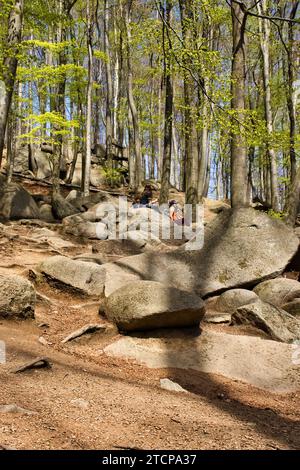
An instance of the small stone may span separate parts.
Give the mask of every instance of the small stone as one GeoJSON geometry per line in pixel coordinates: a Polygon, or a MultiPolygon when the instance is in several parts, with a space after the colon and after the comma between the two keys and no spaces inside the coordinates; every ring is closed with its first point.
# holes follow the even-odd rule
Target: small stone
{"type": "Polygon", "coordinates": [[[165,379],[161,379],[160,382],[161,388],[162,388],[169,391],[178,392],[188,393],[188,391],[183,388],[178,384],[175,382],[174,382],[167,378],[163,378],[165,379]]]}

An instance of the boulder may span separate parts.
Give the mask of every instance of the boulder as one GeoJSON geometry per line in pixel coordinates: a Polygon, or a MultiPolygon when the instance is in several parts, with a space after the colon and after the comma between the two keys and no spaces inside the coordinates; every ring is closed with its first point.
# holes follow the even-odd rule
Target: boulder
{"type": "Polygon", "coordinates": [[[79,191],[78,191],[74,189],[75,190],[71,190],[68,195],[67,195],[65,199],[67,200],[65,201],[71,202],[75,200],[79,197],[80,197],[80,195],[79,191]]]}
{"type": "Polygon", "coordinates": [[[134,362],[150,368],[167,369],[184,369],[188,375],[192,369],[207,374],[217,374],[234,380],[238,380],[269,391],[275,393],[299,392],[300,384],[300,368],[292,359],[295,354],[294,345],[277,342],[259,337],[225,333],[208,330],[203,330],[198,336],[185,334],[182,330],[174,332],[170,331],[146,333],[141,337],[125,336],[111,343],[103,351],[108,356],[134,362]]]}
{"type": "MultiPolygon", "coordinates": [[[[74,223],[70,223],[70,221],[64,225],[64,229],[65,233],[70,234],[77,237],[81,237],[89,239],[97,239],[106,240],[109,235],[106,225],[100,222],[92,222],[88,220],[79,222],[77,223],[73,220],[74,223]]],[[[82,215],[89,215],[86,213],[82,215]]]]}
{"type": "Polygon", "coordinates": [[[225,292],[218,297],[215,304],[215,309],[220,312],[233,313],[236,309],[240,307],[257,301],[260,298],[252,291],[244,289],[233,289],[225,292]]]}
{"type": "Polygon", "coordinates": [[[255,286],[259,282],[270,278],[274,278],[282,273],[298,249],[299,241],[292,229],[287,226],[281,221],[271,218],[266,214],[247,208],[234,211],[228,210],[224,211],[211,223],[205,229],[204,247],[200,250],[178,250],[166,253],[145,253],[119,260],[116,268],[121,279],[121,272],[131,272],[141,279],[156,281],[183,290],[190,291],[202,297],[215,295],[222,291],[235,288],[255,286]]]}
{"type": "Polygon", "coordinates": [[[84,254],[77,255],[72,259],[77,260],[85,262],[94,263],[98,265],[102,265],[108,262],[112,255],[99,254],[89,253],[82,253],[84,254]]]}
{"type": "Polygon", "coordinates": [[[259,284],[254,290],[261,300],[268,302],[276,306],[281,306],[287,303],[300,296],[300,282],[295,280],[281,277],[274,279],[265,281],[259,284]]]}
{"type": "Polygon", "coordinates": [[[55,221],[52,210],[52,206],[49,204],[44,204],[40,206],[39,210],[41,219],[49,223],[54,223],[55,221]]]}
{"type": "Polygon", "coordinates": [[[107,318],[116,324],[121,331],[130,331],[156,329],[169,327],[179,327],[198,326],[204,314],[204,304],[201,298],[193,294],[186,293],[174,288],[165,286],[157,282],[145,281],[130,282],[116,291],[106,299],[104,308],[107,318]]]}
{"type": "Polygon", "coordinates": [[[122,239],[127,240],[135,247],[138,249],[143,250],[154,250],[160,247],[163,245],[161,241],[158,237],[154,236],[142,231],[143,230],[131,230],[133,231],[129,231],[122,234],[122,239]]]}
{"type": "Polygon", "coordinates": [[[92,263],[72,260],[66,257],[60,256],[55,256],[46,260],[39,265],[39,270],[48,278],[54,281],[60,285],[68,287],[84,294],[101,297],[103,293],[105,275],[105,271],[102,267],[92,263]]]}
{"type": "Polygon", "coordinates": [[[80,212],[80,210],[75,207],[69,202],[65,200],[63,196],[59,193],[54,193],[52,197],[52,211],[54,216],[59,220],[61,220],[69,216],[80,212]]]}
{"type": "Polygon", "coordinates": [[[251,303],[255,302],[260,299],[254,292],[249,290],[243,289],[233,289],[225,292],[219,296],[208,299],[205,304],[205,321],[211,323],[226,323],[231,321],[231,316],[235,311],[238,307],[251,303]]]}
{"type": "Polygon", "coordinates": [[[38,241],[42,243],[46,243],[50,246],[56,250],[65,249],[71,249],[75,247],[75,245],[69,241],[62,238],[55,232],[46,228],[39,228],[34,230],[33,230],[31,234],[31,238],[38,241]]]}
{"type": "Polygon", "coordinates": [[[17,173],[25,174],[29,169],[29,152],[28,145],[20,145],[22,146],[18,146],[16,153],[14,157],[14,172],[17,173]]]}
{"type": "MultiPolygon", "coordinates": [[[[105,183],[105,177],[101,172],[101,166],[92,164],[94,165],[91,165],[90,180],[91,185],[95,187],[99,187],[105,183]]],[[[79,186],[81,185],[82,173],[82,167],[81,154],[79,154],[77,158],[75,169],[72,180],[72,185],[76,185],[79,186]]]]}
{"type": "Polygon", "coordinates": [[[245,324],[254,326],[264,331],[274,340],[289,343],[300,339],[300,321],[285,311],[266,302],[260,301],[247,305],[238,308],[232,317],[232,322],[236,324],[245,324]]]}
{"type": "Polygon", "coordinates": [[[38,207],[32,196],[20,185],[16,183],[11,183],[7,184],[4,177],[0,176],[0,219],[5,220],[35,219],[40,219],[40,212],[38,207]]]}
{"type": "Polygon", "coordinates": [[[96,205],[103,202],[110,202],[111,199],[107,193],[100,191],[99,191],[95,193],[92,193],[88,196],[79,196],[75,199],[72,199],[72,205],[82,212],[94,207],[96,205]]]}
{"type": "Polygon", "coordinates": [[[29,281],[17,275],[9,274],[5,272],[0,272],[0,317],[9,318],[34,318],[34,313],[36,297],[35,290],[29,281]]]}
{"type": "Polygon", "coordinates": [[[51,177],[52,173],[51,165],[51,161],[54,157],[49,153],[44,152],[40,149],[36,149],[34,152],[33,157],[34,158],[37,169],[36,175],[38,179],[42,179],[40,180],[46,179],[51,177]]]}
{"type": "Polygon", "coordinates": [[[101,167],[98,165],[93,165],[91,166],[90,179],[90,184],[95,187],[100,187],[100,186],[105,184],[106,183],[106,179],[104,174],[101,171],[101,167]]]}
{"type": "Polygon", "coordinates": [[[293,316],[299,319],[300,321],[300,298],[297,298],[293,300],[283,305],[282,304],[282,309],[284,310],[293,316]]]}

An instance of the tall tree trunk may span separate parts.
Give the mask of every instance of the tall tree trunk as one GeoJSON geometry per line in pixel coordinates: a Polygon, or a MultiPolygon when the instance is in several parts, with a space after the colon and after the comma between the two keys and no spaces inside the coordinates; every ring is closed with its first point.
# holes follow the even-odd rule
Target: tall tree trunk
{"type": "MultiPolygon", "coordinates": [[[[199,156],[198,147],[198,135],[196,127],[197,113],[196,114],[197,105],[196,101],[197,89],[196,84],[189,70],[190,64],[190,59],[187,54],[184,58],[185,69],[184,72],[184,95],[185,111],[184,115],[185,141],[185,200],[186,204],[191,204],[195,208],[198,201],[198,160],[199,156]]],[[[194,50],[193,41],[193,35],[192,26],[195,20],[193,10],[193,0],[179,0],[182,27],[183,41],[185,50],[187,51],[192,47],[194,50]]]]}
{"type": "MultiPolygon", "coordinates": [[[[261,48],[263,60],[263,73],[264,95],[264,106],[268,140],[267,145],[268,163],[270,167],[271,204],[274,211],[279,211],[279,203],[278,180],[277,160],[276,153],[270,142],[273,132],[273,117],[271,99],[270,74],[270,56],[269,52],[270,40],[270,24],[269,20],[259,18],[259,26],[261,38],[261,48]]],[[[268,11],[267,4],[267,0],[261,0],[261,3],[257,3],[257,8],[260,15],[266,15],[268,11]]]]}
{"type": "Polygon", "coordinates": [[[127,4],[125,8],[125,24],[127,48],[127,87],[128,101],[131,114],[133,131],[133,140],[134,148],[135,164],[134,187],[135,190],[138,190],[142,180],[142,152],[140,132],[139,123],[138,113],[135,101],[133,90],[133,76],[131,54],[131,38],[130,21],[132,1],[128,0],[127,4]]]}
{"type": "MultiPolygon", "coordinates": [[[[294,46],[295,42],[294,37],[294,23],[288,23],[288,39],[287,50],[288,54],[287,75],[287,98],[288,112],[290,124],[290,149],[289,153],[290,157],[290,180],[292,185],[296,177],[297,166],[296,157],[295,145],[296,137],[296,103],[294,90],[295,70],[297,70],[297,62],[299,64],[299,58],[300,57],[296,58],[294,52],[294,46]]],[[[299,1],[295,1],[291,8],[290,19],[295,19],[300,2],[299,1]]]]}
{"type": "Polygon", "coordinates": [[[109,38],[109,31],[108,31],[110,19],[109,14],[108,4],[107,0],[104,0],[104,49],[106,56],[105,68],[106,72],[106,81],[107,85],[106,96],[106,155],[109,167],[112,168],[113,164],[113,133],[114,135],[113,126],[113,109],[114,105],[113,96],[113,82],[112,75],[111,58],[109,38]]]}
{"type": "Polygon", "coordinates": [[[300,166],[297,171],[296,176],[293,183],[290,188],[289,195],[286,204],[285,209],[286,217],[285,215],[285,220],[289,225],[294,226],[297,218],[299,206],[300,198],[300,166]]]}
{"type": "Polygon", "coordinates": [[[231,204],[233,208],[239,208],[247,205],[247,148],[243,132],[243,128],[242,124],[244,120],[245,106],[245,79],[246,75],[245,64],[246,55],[245,42],[245,31],[247,16],[239,4],[232,1],[231,5],[233,48],[232,70],[231,79],[231,89],[232,99],[231,106],[233,113],[232,124],[234,128],[231,138],[231,204]]]}
{"type": "Polygon", "coordinates": [[[208,110],[206,98],[202,95],[202,104],[201,109],[203,122],[201,131],[200,146],[200,153],[198,173],[198,186],[197,190],[198,194],[198,202],[202,202],[204,196],[204,192],[206,177],[207,170],[208,150],[208,128],[207,124],[208,114],[208,110]]]}
{"type": "MultiPolygon", "coordinates": [[[[160,204],[164,204],[168,202],[169,198],[170,177],[171,171],[172,145],[173,112],[173,88],[169,46],[166,44],[165,27],[164,25],[164,41],[163,39],[164,47],[164,59],[165,65],[164,69],[165,87],[165,119],[164,142],[164,146],[162,166],[160,199],[159,200],[160,204]]],[[[166,8],[164,14],[166,23],[170,25],[172,5],[170,0],[166,0],[166,8]]]]}
{"type": "Polygon", "coordinates": [[[21,40],[23,17],[24,0],[15,0],[12,4],[9,16],[7,39],[6,43],[8,51],[7,55],[3,61],[3,72],[2,77],[0,80],[0,168],[1,168],[6,130],[9,112],[11,104],[15,80],[18,61],[18,53],[17,49],[21,40]]]}
{"type": "Polygon", "coordinates": [[[92,102],[93,80],[93,53],[92,46],[93,32],[92,17],[93,19],[91,0],[87,0],[87,6],[86,4],[87,14],[87,37],[88,59],[88,81],[86,99],[87,99],[86,112],[86,141],[85,156],[83,168],[82,183],[82,193],[85,197],[89,195],[90,180],[91,162],[91,149],[92,141],[91,143],[92,125],[92,102]]]}

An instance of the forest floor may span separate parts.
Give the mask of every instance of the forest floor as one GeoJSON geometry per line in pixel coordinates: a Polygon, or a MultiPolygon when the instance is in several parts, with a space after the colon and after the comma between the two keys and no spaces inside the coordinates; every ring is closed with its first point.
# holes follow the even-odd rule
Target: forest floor
{"type": "MultiPolygon", "coordinates": [[[[150,369],[127,360],[109,357],[103,352],[104,347],[121,337],[112,327],[103,334],[97,333],[63,345],[62,340],[73,331],[89,323],[105,323],[105,319],[99,317],[99,303],[74,293],[60,290],[43,282],[36,282],[36,289],[38,294],[35,321],[0,320],[0,340],[6,343],[6,363],[0,366],[0,448],[29,449],[120,449],[124,448],[145,449],[300,449],[300,424],[299,393],[274,394],[235,380],[230,380],[221,376],[188,370],[160,369],[150,369]],[[30,370],[16,374],[11,371],[38,357],[47,357],[52,365],[51,369],[30,370]],[[161,388],[159,379],[166,377],[175,380],[190,393],[170,392],[161,388]],[[23,409],[19,412],[9,412],[2,406],[14,404],[23,409]]],[[[70,239],[71,245],[58,247],[34,238],[40,228],[33,225],[12,224],[0,239],[0,269],[8,273],[16,273],[27,277],[39,262],[58,253],[72,256],[97,250],[102,253],[105,245],[107,256],[114,257],[124,256],[116,245],[99,241],[87,243],[70,239]]],[[[219,326],[206,325],[219,331],[219,326]]]]}

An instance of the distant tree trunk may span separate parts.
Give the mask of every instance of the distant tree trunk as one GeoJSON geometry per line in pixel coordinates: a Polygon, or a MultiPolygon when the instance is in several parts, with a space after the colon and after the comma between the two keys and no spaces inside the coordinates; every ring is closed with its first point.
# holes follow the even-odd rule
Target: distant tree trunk
{"type": "MultiPolygon", "coordinates": [[[[159,203],[164,204],[168,202],[169,198],[170,177],[171,171],[172,145],[173,114],[173,88],[171,67],[169,46],[166,44],[165,27],[164,25],[164,38],[163,43],[165,67],[164,66],[165,89],[165,119],[164,142],[164,146],[161,177],[161,187],[159,203]]],[[[170,1],[166,0],[166,8],[164,14],[166,23],[170,24],[172,5],[170,1]]]]}
{"type": "Polygon", "coordinates": [[[87,37],[88,59],[88,78],[87,93],[86,97],[87,101],[86,112],[86,139],[85,156],[83,168],[82,183],[82,193],[85,197],[89,195],[90,182],[91,160],[91,149],[92,119],[92,102],[93,80],[93,53],[92,46],[93,32],[92,17],[91,4],[91,0],[87,0],[87,37]]]}
{"type": "Polygon", "coordinates": [[[6,41],[6,45],[9,53],[4,57],[2,70],[3,69],[2,79],[0,81],[0,167],[1,169],[5,137],[5,133],[7,125],[9,112],[11,104],[15,80],[18,61],[18,53],[17,48],[21,40],[23,17],[24,0],[15,0],[12,4],[9,16],[8,27],[8,31],[6,41]]]}
{"type": "Polygon", "coordinates": [[[175,125],[173,123],[172,136],[172,140],[173,156],[173,167],[174,187],[178,189],[179,189],[180,184],[179,179],[179,162],[178,145],[176,131],[175,125]]]}
{"type": "Polygon", "coordinates": [[[130,19],[132,2],[128,0],[125,10],[125,24],[127,44],[127,87],[128,101],[131,114],[133,131],[133,138],[134,148],[135,164],[134,189],[137,190],[140,186],[142,179],[142,152],[140,132],[138,114],[133,91],[133,76],[131,54],[131,40],[130,19]]]}
{"type": "MultiPolygon", "coordinates": [[[[185,199],[186,204],[190,204],[195,208],[198,201],[198,157],[199,159],[198,135],[196,127],[198,102],[196,104],[197,86],[189,70],[190,65],[189,63],[190,59],[187,55],[184,59],[185,66],[184,77],[184,95],[185,111],[184,115],[185,141],[185,190],[186,194],[185,199]]],[[[194,49],[194,44],[192,26],[195,20],[194,15],[194,6],[192,0],[179,0],[182,27],[183,41],[185,50],[194,49]]]]}
{"type": "MultiPolygon", "coordinates": [[[[267,145],[268,163],[270,167],[271,204],[274,211],[279,212],[279,207],[278,176],[276,151],[272,147],[270,142],[273,132],[273,117],[271,101],[270,74],[270,56],[269,52],[270,40],[270,24],[269,20],[259,18],[259,26],[261,38],[261,48],[263,60],[263,73],[264,95],[264,106],[268,140],[267,145]]],[[[260,15],[267,15],[267,0],[261,0],[261,3],[257,3],[257,8],[260,15]]]]}
{"type": "Polygon", "coordinates": [[[157,144],[157,178],[161,180],[162,160],[162,139],[161,135],[162,117],[162,102],[163,82],[160,78],[158,86],[158,123],[157,144]]]}
{"type": "MultiPolygon", "coordinates": [[[[297,62],[299,68],[299,55],[296,59],[294,52],[294,46],[295,42],[294,37],[294,23],[288,23],[288,39],[287,50],[288,54],[287,75],[287,98],[288,112],[290,123],[290,149],[289,153],[290,157],[290,180],[292,185],[296,177],[297,166],[296,159],[295,143],[296,139],[296,106],[294,89],[295,71],[297,68],[297,62]]],[[[290,19],[295,19],[300,2],[296,0],[292,6],[290,15],[290,19]]]]}
{"type": "Polygon", "coordinates": [[[287,200],[285,208],[285,220],[289,225],[294,226],[298,215],[299,204],[300,200],[300,166],[297,171],[296,176],[290,188],[289,194],[287,200]]]}
{"type": "Polygon", "coordinates": [[[114,135],[113,126],[113,109],[114,105],[113,98],[113,84],[111,62],[110,46],[108,34],[109,34],[108,28],[110,20],[109,13],[108,4],[107,0],[105,0],[104,3],[104,50],[106,54],[105,68],[106,72],[106,81],[107,85],[106,96],[106,155],[109,167],[112,168],[113,164],[113,133],[114,135]]]}
{"type": "Polygon", "coordinates": [[[245,80],[246,74],[245,65],[246,61],[245,38],[245,31],[247,15],[242,9],[240,4],[236,3],[232,0],[231,5],[232,26],[233,46],[232,72],[231,77],[231,93],[232,97],[231,108],[234,113],[232,121],[232,124],[235,129],[232,133],[231,140],[231,204],[233,208],[239,208],[247,205],[247,148],[243,132],[242,122],[244,121],[245,105],[245,80]]]}
{"type": "Polygon", "coordinates": [[[207,171],[208,149],[208,128],[206,123],[208,116],[208,110],[207,106],[206,97],[202,95],[202,100],[203,100],[201,108],[203,123],[201,131],[200,140],[200,153],[198,173],[198,186],[197,190],[198,194],[198,202],[202,202],[204,195],[204,191],[207,171]]]}
{"type": "MultiPolygon", "coordinates": [[[[208,147],[207,158],[207,166],[205,183],[203,191],[203,197],[208,197],[209,190],[210,184],[211,163],[211,147],[209,143],[208,147]]],[[[208,140],[209,142],[209,139],[208,140]]]]}

